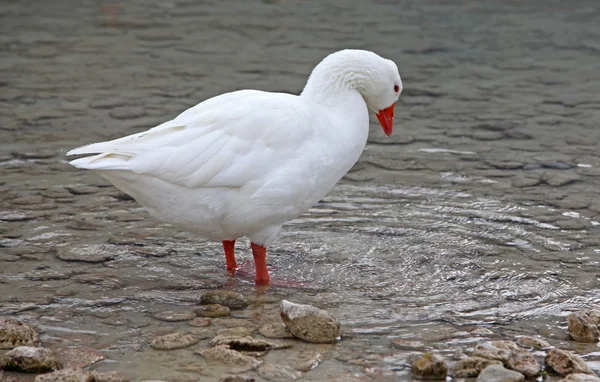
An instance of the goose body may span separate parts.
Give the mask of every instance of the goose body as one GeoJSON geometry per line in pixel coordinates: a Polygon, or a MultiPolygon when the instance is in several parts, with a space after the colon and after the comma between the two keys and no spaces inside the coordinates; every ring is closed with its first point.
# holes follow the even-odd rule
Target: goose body
{"type": "Polygon", "coordinates": [[[367,51],[346,50],[331,54],[316,67],[301,95],[250,90],[241,90],[213,97],[185,111],[174,119],[146,131],[110,141],[92,144],[69,151],[66,155],[89,155],[69,162],[76,167],[94,170],[145,207],[152,216],[210,239],[223,241],[229,270],[234,271],[236,267],[232,244],[237,238],[245,236],[250,239],[257,264],[257,283],[269,283],[263,251],[273,242],[284,223],[301,215],[326,195],[357,161],[366,144],[369,124],[368,109],[375,110],[386,134],[391,133],[394,105],[401,91],[401,81],[394,63],[367,51]],[[377,81],[384,83],[385,89],[377,89],[377,81]]]}

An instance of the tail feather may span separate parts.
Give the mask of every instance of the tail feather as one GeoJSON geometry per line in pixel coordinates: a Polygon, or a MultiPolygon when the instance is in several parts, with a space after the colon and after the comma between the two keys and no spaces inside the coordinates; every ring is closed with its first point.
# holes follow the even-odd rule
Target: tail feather
{"type": "Polygon", "coordinates": [[[78,168],[96,170],[130,170],[128,163],[130,156],[111,153],[104,153],[96,155],[81,158],[68,162],[72,165],[78,168]]]}

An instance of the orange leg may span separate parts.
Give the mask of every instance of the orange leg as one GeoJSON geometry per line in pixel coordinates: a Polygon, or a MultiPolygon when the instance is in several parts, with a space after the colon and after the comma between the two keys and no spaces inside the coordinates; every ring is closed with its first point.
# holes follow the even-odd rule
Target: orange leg
{"type": "Polygon", "coordinates": [[[226,259],[227,269],[229,272],[233,273],[238,269],[234,253],[235,240],[230,240],[232,241],[222,241],[226,259]]]}
{"type": "Polygon", "coordinates": [[[251,242],[251,247],[253,254],[255,264],[256,272],[256,279],[255,281],[256,285],[269,285],[270,279],[266,263],[266,248],[251,242]]]}

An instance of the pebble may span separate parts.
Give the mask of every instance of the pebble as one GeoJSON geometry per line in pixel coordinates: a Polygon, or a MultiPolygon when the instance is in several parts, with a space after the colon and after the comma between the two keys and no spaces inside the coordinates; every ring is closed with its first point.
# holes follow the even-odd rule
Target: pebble
{"type": "Polygon", "coordinates": [[[210,304],[204,305],[199,307],[194,310],[194,312],[197,316],[204,317],[210,317],[212,318],[229,316],[231,312],[230,308],[219,304],[210,304]]]}
{"type": "Polygon", "coordinates": [[[263,325],[258,329],[260,334],[268,338],[272,338],[285,339],[294,338],[294,337],[285,324],[278,322],[273,323],[268,323],[263,325]]]}
{"type": "Polygon", "coordinates": [[[161,350],[170,350],[184,348],[188,347],[197,343],[201,340],[194,335],[177,332],[173,333],[164,335],[153,338],[151,345],[154,349],[161,350]]]}
{"type": "Polygon", "coordinates": [[[226,345],[231,349],[241,351],[260,351],[276,349],[282,349],[291,347],[291,344],[287,343],[277,343],[259,339],[255,339],[249,336],[241,337],[217,335],[210,342],[211,346],[226,345]]]}
{"type": "Polygon", "coordinates": [[[196,352],[209,361],[217,361],[225,364],[238,366],[237,372],[241,372],[255,369],[263,362],[255,358],[243,354],[237,351],[231,349],[226,345],[220,345],[212,348],[204,349],[196,352]]]}
{"type": "Polygon", "coordinates": [[[11,318],[0,318],[0,349],[12,349],[18,346],[36,346],[38,340],[38,336],[35,330],[30,325],[11,318]]]}
{"type": "Polygon", "coordinates": [[[107,358],[102,353],[92,348],[86,347],[75,347],[71,348],[63,348],[54,350],[59,360],[65,368],[76,368],[74,369],[84,368],[107,358]]]}
{"type": "Polygon", "coordinates": [[[207,318],[203,318],[197,317],[188,322],[188,326],[189,325],[193,327],[206,327],[211,325],[211,320],[207,318]]]}
{"type": "Polygon", "coordinates": [[[479,375],[476,380],[476,382],[520,382],[525,380],[524,375],[518,372],[506,369],[500,365],[490,365],[483,370],[479,375]]]}
{"type": "Polygon", "coordinates": [[[545,340],[540,338],[527,336],[522,336],[518,338],[516,342],[520,345],[538,350],[548,349],[552,347],[552,345],[545,340]]]}
{"type": "Polygon", "coordinates": [[[430,352],[426,352],[412,364],[412,372],[418,379],[437,380],[446,380],[448,369],[445,360],[439,355],[430,352]]]}
{"type": "Polygon", "coordinates": [[[26,346],[19,346],[5,353],[3,357],[0,360],[0,369],[28,372],[42,372],[53,371],[61,368],[61,365],[53,351],[47,348],[26,346]]]}
{"type": "Polygon", "coordinates": [[[469,357],[458,361],[453,365],[451,369],[451,373],[454,377],[459,378],[474,378],[478,376],[485,368],[491,365],[502,365],[502,362],[497,360],[490,360],[485,358],[477,357],[469,357]]]}
{"type": "Polygon", "coordinates": [[[594,343],[599,341],[600,333],[598,326],[600,323],[600,311],[592,310],[582,310],[584,311],[579,311],[569,314],[567,318],[568,322],[568,328],[569,336],[574,340],[579,342],[594,343]]]}
{"type": "Polygon", "coordinates": [[[322,310],[310,305],[295,304],[286,300],[282,300],[280,307],[282,320],[286,326],[294,336],[308,342],[317,343],[329,343],[337,341],[340,337],[340,323],[336,317],[324,310],[322,310]]]}
{"type": "Polygon", "coordinates": [[[582,358],[574,353],[559,349],[552,349],[549,350],[545,359],[545,364],[551,368],[559,374],[566,375],[573,373],[579,373],[595,375],[593,372],[582,358]]]}
{"type": "Polygon", "coordinates": [[[568,375],[563,379],[562,379],[558,382],[600,382],[600,378],[594,375],[585,374],[581,373],[574,373],[568,375]]]}
{"type": "Polygon", "coordinates": [[[304,350],[298,354],[296,362],[294,366],[296,370],[303,372],[307,372],[315,368],[319,365],[323,358],[323,356],[320,352],[311,350],[304,350]]]}
{"type": "Polygon", "coordinates": [[[289,366],[272,363],[263,363],[257,370],[258,374],[262,377],[268,380],[273,381],[291,381],[296,380],[302,377],[303,375],[302,373],[294,369],[289,366]]]}
{"type": "Polygon", "coordinates": [[[231,291],[225,290],[213,290],[205,292],[201,297],[200,300],[201,305],[218,304],[224,306],[230,309],[243,309],[248,306],[248,302],[246,298],[239,293],[231,291]]]}
{"type": "Polygon", "coordinates": [[[163,311],[165,312],[160,312],[153,315],[153,318],[165,322],[173,322],[188,321],[193,319],[197,316],[194,312],[190,311],[163,311]]]}

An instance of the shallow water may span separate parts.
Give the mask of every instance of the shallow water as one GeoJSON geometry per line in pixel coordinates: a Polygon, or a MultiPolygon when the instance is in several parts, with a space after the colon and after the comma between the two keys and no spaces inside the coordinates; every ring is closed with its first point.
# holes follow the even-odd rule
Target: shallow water
{"type": "MultiPolygon", "coordinates": [[[[411,352],[390,348],[391,338],[411,338],[449,354],[470,349],[481,338],[468,332],[484,327],[495,333],[490,338],[513,338],[518,335],[541,335],[558,345],[580,351],[595,369],[600,369],[596,346],[568,342],[563,318],[572,310],[599,306],[600,216],[599,182],[600,58],[600,9],[594,1],[528,3],[499,1],[398,1],[320,3],[303,1],[224,2],[116,1],[7,1],[0,4],[0,192],[0,314],[21,318],[41,329],[43,344],[86,345],[102,350],[109,359],[93,367],[121,371],[130,377],[178,380],[215,379],[227,369],[204,361],[192,351],[207,345],[207,339],[192,348],[160,353],[148,347],[152,335],[188,325],[156,321],[153,312],[190,309],[205,288],[227,287],[238,291],[255,301],[248,310],[236,312],[246,325],[278,320],[277,302],[282,298],[326,308],[342,320],[344,340],[338,344],[319,347],[330,357],[303,379],[319,380],[345,373],[411,380],[406,366],[411,352]],[[397,62],[406,88],[397,107],[395,133],[387,139],[373,120],[369,143],[359,163],[321,203],[285,227],[269,256],[275,279],[300,281],[303,286],[256,291],[250,278],[231,279],[226,274],[220,246],[150,219],[142,209],[92,173],[68,167],[63,153],[81,144],[124,136],[153,126],[210,96],[244,87],[299,93],[312,67],[329,52],[345,47],[369,48],[397,62]],[[96,263],[66,262],[56,258],[56,248],[84,247],[101,243],[112,258],[96,263]],[[381,353],[366,365],[345,361],[381,353]]],[[[266,359],[283,363],[307,345],[297,344],[293,349],[271,352],[266,359]]],[[[251,260],[247,241],[236,246],[239,261],[251,260]]],[[[214,329],[232,324],[215,320],[214,329]]]]}

